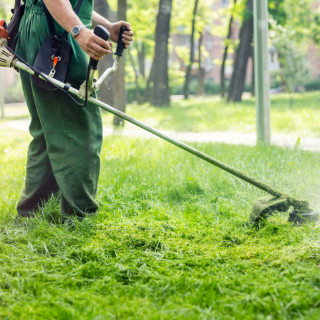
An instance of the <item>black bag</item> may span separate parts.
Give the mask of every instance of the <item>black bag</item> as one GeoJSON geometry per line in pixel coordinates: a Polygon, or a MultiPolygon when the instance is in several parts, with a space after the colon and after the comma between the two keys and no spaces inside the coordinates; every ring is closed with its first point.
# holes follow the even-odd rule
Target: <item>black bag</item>
{"type": "Polygon", "coordinates": [[[16,44],[15,40],[18,32],[21,19],[24,13],[25,5],[19,0],[15,0],[15,6],[13,10],[13,16],[10,22],[9,22],[7,30],[8,30],[9,36],[8,43],[8,47],[15,51],[16,44]]]}
{"type": "MultiPolygon", "coordinates": [[[[35,61],[34,67],[39,73],[43,73],[46,75],[50,74],[51,70],[56,70],[52,78],[64,82],[66,77],[69,61],[70,56],[71,46],[67,39],[63,37],[54,35],[49,35],[43,42],[38,53],[37,57],[35,61]],[[55,62],[55,69],[53,66],[55,62]]],[[[36,76],[32,76],[33,82],[39,87],[48,90],[53,91],[58,89],[50,83],[36,76]]]]}
{"type": "MultiPolygon", "coordinates": [[[[43,73],[49,76],[51,72],[53,73],[52,78],[64,82],[66,77],[69,61],[70,55],[72,54],[71,50],[71,46],[67,39],[68,32],[64,31],[62,35],[56,35],[52,16],[51,15],[42,0],[43,5],[49,28],[50,34],[43,42],[38,53],[37,57],[35,61],[34,67],[39,73],[43,73]]],[[[43,80],[35,76],[32,76],[33,82],[39,87],[48,90],[53,91],[58,89],[50,83],[43,80]]],[[[79,0],[77,5],[75,9],[75,13],[78,14],[83,0],[79,0]]]]}

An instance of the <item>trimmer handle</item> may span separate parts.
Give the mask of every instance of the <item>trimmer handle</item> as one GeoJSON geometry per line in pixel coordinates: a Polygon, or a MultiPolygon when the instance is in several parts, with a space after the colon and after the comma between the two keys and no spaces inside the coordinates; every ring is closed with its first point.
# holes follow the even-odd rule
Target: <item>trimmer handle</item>
{"type": "Polygon", "coordinates": [[[117,45],[117,49],[115,53],[115,55],[122,56],[123,54],[125,44],[123,43],[122,38],[124,32],[129,30],[126,28],[128,27],[124,27],[124,26],[120,28],[120,33],[117,45]]]}
{"type": "MultiPolygon", "coordinates": [[[[110,39],[110,34],[108,30],[102,26],[98,25],[99,26],[96,26],[94,30],[94,34],[106,41],[110,39]]],[[[94,70],[97,70],[97,66],[99,61],[92,58],[91,57],[89,63],[88,67],[94,70]]]]}

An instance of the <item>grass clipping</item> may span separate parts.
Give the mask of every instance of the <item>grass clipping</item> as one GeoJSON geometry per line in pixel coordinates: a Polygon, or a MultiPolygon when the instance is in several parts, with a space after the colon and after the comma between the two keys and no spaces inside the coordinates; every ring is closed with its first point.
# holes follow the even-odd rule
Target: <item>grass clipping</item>
{"type": "Polygon", "coordinates": [[[250,216],[250,223],[256,223],[270,215],[274,212],[284,212],[288,211],[292,206],[296,212],[301,213],[308,213],[314,211],[310,207],[308,201],[304,200],[299,200],[288,195],[283,194],[283,195],[279,197],[269,196],[263,197],[256,200],[253,206],[250,216]]]}

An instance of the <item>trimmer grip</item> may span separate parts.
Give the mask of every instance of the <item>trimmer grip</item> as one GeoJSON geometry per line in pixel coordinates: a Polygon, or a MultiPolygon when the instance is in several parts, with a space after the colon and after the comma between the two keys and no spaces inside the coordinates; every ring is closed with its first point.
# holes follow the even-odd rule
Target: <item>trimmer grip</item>
{"type": "MultiPolygon", "coordinates": [[[[106,41],[110,39],[110,34],[108,30],[102,26],[98,25],[99,26],[96,26],[94,30],[94,34],[106,41]]],[[[94,70],[97,70],[97,66],[99,61],[92,58],[90,58],[89,65],[88,67],[94,70]]]]}
{"type": "Polygon", "coordinates": [[[124,26],[120,28],[120,33],[117,45],[117,49],[115,53],[115,55],[122,56],[123,54],[125,44],[124,44],[122,40],[122,36],[124,32],[124,31],[128,31],[127,27],[124,27],[124,26]]]}

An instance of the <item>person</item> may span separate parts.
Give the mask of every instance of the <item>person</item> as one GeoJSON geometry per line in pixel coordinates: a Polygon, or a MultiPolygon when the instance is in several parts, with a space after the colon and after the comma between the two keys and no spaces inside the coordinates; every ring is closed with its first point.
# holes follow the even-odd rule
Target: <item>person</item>
{"type": "MultiPolygon", "coordinates": [[[[59,90],[51,91],[39,88],[34,84],[30,75],[26,72],[20,71],[21,81],[31,120],[29,129],[32,139],[28,149],[25,186],[17,206],[18,217],[32,217],[44,204],[48,199],[54,195],[60,194],[62,222],[67,222],[73,214],[80,218],[88,214],[97,212],[98,204],[95,199],[100,169],[100,153],[102,142],[102,122],[99,108],[89,103],[86,108],[80,108],[65,94],[59,90]]],[[[56,34],[61,34],[65,29],[68,33],[68,39],[72,49],[66,78],[66,82],[78,89],[85,80],[88,62],[88,55],[96,60],[101,60],[104,55],[112,54],[111,47],[109,43],[96,36],[90,28],[101,25],[108,29],[114,42],[118,41],[121,26],[126,26],[129,31],[124,32],[122,40],[127,48],[133,40],[133,34],[130,23],[122,21],[115,23],[111,23],[93,11],[93,0],[83,0],[78,16],[73,11],[77,4],[78,0],[43,0],[54,21],[56,34]]],[[[49,35],[49,29],[41,0],[25,0],[25,12],[20,23],[19,30],[16,39],[16,53],[29,64],[33,66],[43,40],[49,35]]]]}

